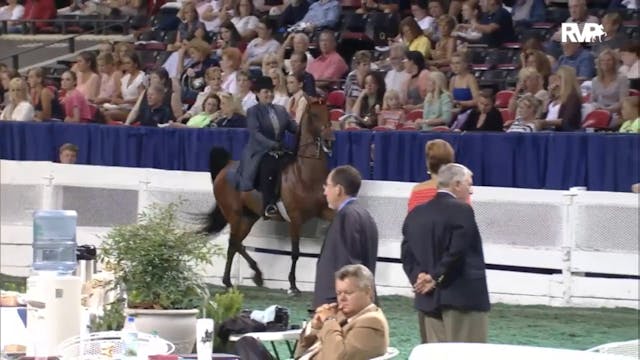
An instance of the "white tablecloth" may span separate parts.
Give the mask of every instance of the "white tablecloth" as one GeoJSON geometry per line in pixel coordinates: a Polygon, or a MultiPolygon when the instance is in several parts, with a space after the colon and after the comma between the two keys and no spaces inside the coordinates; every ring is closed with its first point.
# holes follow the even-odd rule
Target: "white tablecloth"
{"type": "Polygon", "coordinates": [[[411,353],[409,360],[424,360],[428,359],[449,360],[459,359],[480,360],[579,360],[629,360],[628,357],[574,350],[512,345],[492,344],[448,343],[437,343],[435,344],[425,344],[415,347],[411,353]]]}
{"type": "Polygon", "coordinates": [[[0,307],[0,349],[4,348],[5,345],[9,345],[11,344],[27,346],[28,338],[26,328],[19,315],[17,307],[0,307]]]}

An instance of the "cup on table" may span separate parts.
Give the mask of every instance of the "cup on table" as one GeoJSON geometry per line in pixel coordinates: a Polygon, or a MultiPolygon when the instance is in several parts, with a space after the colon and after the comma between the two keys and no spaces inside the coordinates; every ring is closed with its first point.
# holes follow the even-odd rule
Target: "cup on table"
{"type": "Polygon", "coordinates": [[[196,338],[197,360],[210,360],[212,355],[213,350],[214,328],[214,323],[213,319],[201,318],[203,319],[197,319],[196,328],[196,338]]]}

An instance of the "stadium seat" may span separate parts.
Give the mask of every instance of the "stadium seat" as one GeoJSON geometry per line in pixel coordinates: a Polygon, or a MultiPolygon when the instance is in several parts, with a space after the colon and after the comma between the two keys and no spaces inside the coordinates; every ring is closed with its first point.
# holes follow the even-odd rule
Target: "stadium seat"
{"type": "Polygon", "coordinates": [[[514,119],[514,117],[510,110],[506,108],[499,108],[498,111],[499,109],[503,122],[503,123],[512,122],[514,119]]]}
{"type": "Polygon", "coordinates": [[[628,95],[631,96],[640,96],[640,91],[635,89],[629,89],[629,91],[628,95]]]}
{"type": "Polygon", "coordinates": [[[516,94],[512,91],[508,90],[501,90],[496,94],[495,101],[495,106],[498,108],[507,108],[510,100],[516,94]]]}
{"type": "Polygon", "coordinates": [[[604,110],[593,110],[586,115],[585,119],[582,124],[582,128],[607,129],[610,121],[611,115],[608,111],[604,110]]]}
{"type": "Polygon", "coordinates": [[[346,98],[345,94],[343,90],[335,90],[330,92],[327,96],[327,105],[334,108],[340,108],[340,109],[344,108],[346,98]]]}
{"type": "Polygon", "coordinates": [[[423,110],[421,109],[416,109],[409,112],[406,117],[407,120],[412,122],[422,118],[423,114],[423,110]]]}
{"type": "Polygon", "coordinates": [[[329,112],[329,116],[331,121],[339,121],[340,117],[341,117],[346,114],[344,112],[342,109],[331,109],[329,112]]]}

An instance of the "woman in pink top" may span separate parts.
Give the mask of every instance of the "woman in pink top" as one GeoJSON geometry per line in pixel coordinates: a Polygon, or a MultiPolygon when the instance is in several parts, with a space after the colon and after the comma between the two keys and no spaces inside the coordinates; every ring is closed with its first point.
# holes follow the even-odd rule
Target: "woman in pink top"
{"type": "Polygon", "coordinates": [[[102,104],[110,102],[112,98],[116,95],[121,86],[122,72],[117,68],[113,54],[109,53],[102,53],[97,58],[97,62],[98,70],[101,76],[98,97],[93,101],[97,104],[102,104]]]}
{"type": "Polygon", "coordinates": [[[96,59],[95,55],[90,52],[82,52],[78,57],[73,69],[76,73],[78,81],[77,88],[89,101],[94,101],[98,96],[100,85],[100,77],[98,74],[96,59]]]}
{"type": "Polygon", "coordinates": [[[448,142],[440,139],[428,141],[425,147],[425,153],[427,164],[428,174],[430,175],[430,179],[414,186],[408,201],[408,212],[410,212],[417,206],[425,203],[434,198],[437,192],[437,185],[438,183],[437,174],[440,168],[445,165],[454,162],[455,158],[454,150],[448,142]]]}
{"type": "Polygon", "coordinates": [[[61,78],[61,87],[64,93],[60,98],[60,102],[64,109],[65,115],[65,122],[89,122],[92,117],[89,103],[83,93],[77,89],[77,77],[75,73],[71,71],[66,71],[61,78]]]}

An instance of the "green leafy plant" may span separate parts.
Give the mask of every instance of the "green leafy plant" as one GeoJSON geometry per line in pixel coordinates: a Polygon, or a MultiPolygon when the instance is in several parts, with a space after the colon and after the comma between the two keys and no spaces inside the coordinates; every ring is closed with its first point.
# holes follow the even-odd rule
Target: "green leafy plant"
{"type": "Polygon", "coordinates": [[[238,315],[243,308],[244,296],[237,288],[232,288],[224,292],[220,292],[216,294],[212,300],[208,301],[204,309],[203,317],[214,319],[215,324],[220,324],[228,319],[238,315]]]}
{"type": "Polygon", "coordinates": [[[137,223],[115,227],[104,237],[100,257],[100,261],[107,261],[112,264],[117,285],[124,287],[127,295],[129,308],[150,309],[192,309],[200,306],[205,295],[205,289],[202,277],[198,270],[201,265],[211,264],[214,256],[219,256],[223,254],[221,247],[211,244],[207,236],[187,228],[178,222],[177,215],[178,208],[184,202],[180,201],[166,205],[152,204],[141,213],[137,223]]]}
{"type": "Polygon", "coordinates": [[[90,322],[90,328],[91,332],[122,330],[125,318],[124,311],[124,299],[123,299],[103,306],[103,314],[98,317],[92,318],[90,322]]]}

